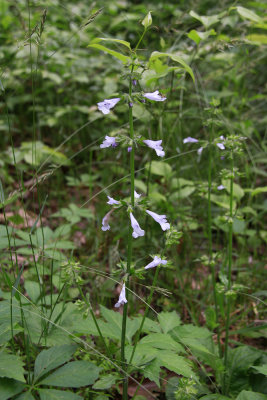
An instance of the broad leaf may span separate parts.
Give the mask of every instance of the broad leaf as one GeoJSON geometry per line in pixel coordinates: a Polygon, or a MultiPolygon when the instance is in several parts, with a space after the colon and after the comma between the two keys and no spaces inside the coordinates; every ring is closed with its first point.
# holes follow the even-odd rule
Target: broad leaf
{"type": "Polygon", "coordinates": [[[20,382],[16,381],[12,379],[4,378],[0,378],[0,390],[1,400],[6,400],[11,398],[22,391],[24,389],[25,385],[20,382]]]}
{"type": "Polygon", "coordinates": [[[262,20],[257,14],[250,10],[246,8],[241,6],[237,6],[236,9],[239,14],[240,15],[244,18],[258,23],[262,22],[262,20]]]}
{"type": "Polygon", "coordinates": [[[74,393],[53,389],[40,389],[39,392],[41,399],[42,400],[82,400],[84,399],[80,396],[74,393]]]}
{"type": "Polygon", "coordinates": [[[167,350],[172,350],[176,352],[184,352],[184,350],[182,346],[174,340],[173,340],[171,336],[167,334],[157,333],[153,333],[148,335],[141,339],[140,344],[147,345],[158,349],[167,350]]]}
{"type": "Polygon", "coordinates": [[[84,386],[92,385],[98,378],[100,369],[94,364],[88,361],[74,361],[65,365],[54,372],[46,378],[39,383],[43,384],[63,387],[71,387],[76,388],[84,386]]]}
{"type": "Polygon", "coordinates": [[[201,42],[199,41],[206,40],[209,36],[213,35],[212,36],[216,35],[216,33],[214,29],[212,29],[210,30],[205,32],[201,32],[194,30],[192,30],[186,35],[191,39],[198,45],[201,42]]]}
{"type": "Polygon", "coordinates": [[[162,312],[158,314],[158,318],[161,328],[165,334],[166,333],[167,333],[173,329],[181,324],[181,321],[179,315],[174,311],[170,312],[162,312]]]}
{"type": "Polygon", "coordinates": [[[130,57],[128,57],[118,52],[105,47],[99,44],[91,44],[87,46],[93,48],[94,48],[105,52],[109,54],[118,59],[124,63],[126,63],[130,61],[131,60],[130,57]]]}
{"type": "Polygon", "coordinates": [[[34,371],[34,378],[35,382],[42,376],[53,369],[57,367],[70,360],[77,347],[78,346],[74,345],[65,345],[52,347],[48,350],[44,350],[40,353],[38,355],[35,362],[34,371]]]}
{"type": "Polygon", "coordinates": [[[197,379],[193,371],[189,362],[183,357],[179,356],[175,354],[170,351],[159,351],[157,355],[157,358],[160,362],[160,364],[169,370],[174,372],[185,377],[196,379],[197,379]]]}
{"type": "Polygon", "coordinates": [[[109,374],[102,377],[97,381],[95,383],[93,386],[93,389],[99,390],[103,390],[111,388],[116,382],[118,378],[118,376],[113,375],[109,374]]]}
{"type": "Polygon", "coordinates": [[[250,391],[243,390],[237,397],[236,400],[266,400],[266,394],[259,393],[250,391]]]}
{"type": "Polygon", "coordinates": [[[121,44],[125,46],[130,50],[131,50],[131,48],[130,43],[124,40],[117,39],[111,38],[97,38],[93,39],[90,43],[92,44],[96,44],[100,42],[101,41],[108,41],[121,44]]]}
{"type": "Polygon", "coordinates": [[[253,366],[252,368],[258,371],[259,373],[264,375],[267,376],[267,364],[260,366],[253,366]]]}
{"type": "Polygon", "coordinates": [[[20,395],[18,396],[20,397],[16,397],[16,400],[35,400],[33,396],[30,392],[25,392],[20,395]]]}
{"type": "Polygon", "coordinates": [[[18,381],[25,382],[24,374],[25,372],[23,366],[24,363],[22,361],[18,356],[2,352],[0,354],[0,377],[5,377],[14,379],[18,381]]]}
{"type": "Polygon", "coordinates": [[[201,16],[196,13],[192,9],[189,13],[192,17],[200,21],[207,29],[212,25],[218,22],[219,22],[219,15],[207,16],[201,16]]]}
{"type": "Polygon", "coordinates": [[[191,68],[180,56],[172,53],[165,53],[156,51],[152,53],[149,60],[149,63],[158,58],[164,57],[168,57],[172,59],[174,61],[180,64],[189,74],[193,80],[194,82],[195,80],[193,71],[191,68]]]}
{"type": "MultiPolygon", "coordinates": [[[[169,177],[172,171],[172,169],[170,165],[162,161],[152,161],[151,166],[151,173],[157,175],[167,177],[169,177]]],[[[148,171],[150,168],[150,163],[147,163],[145,166],[145,167],[148,171]]]]}
{"type": "Polygon", "coordinates": [[[160,383],[159,379],[160,373],[160,368],[161,364],[159,360],[156,358],[155,358],[142,370],[142,374],[147,378],[156,383],[158,387],[160,387],[160,383]]]}

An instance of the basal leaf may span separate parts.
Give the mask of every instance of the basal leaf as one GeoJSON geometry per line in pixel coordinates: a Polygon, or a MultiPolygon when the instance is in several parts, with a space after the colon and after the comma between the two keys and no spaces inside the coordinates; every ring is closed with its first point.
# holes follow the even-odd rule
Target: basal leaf
{"type": "Polygon", "coordinates": [[[7,353],[6,353],[2,351],[0,354],[0,377],[5,377],[14,379],[21,382],[26,382],[24,376],[25,370],[24,372],[23,364],[24,364],[20,358],[18,356],[7,353]]]}
{"type": "Polygon", "coordinates": [[[14,396],[19,393],[24,389],[25,385],[22,383],[12,379],[6,378],[0,378],[0,390],[1,400],[5,400],[10,399],[14,396]]]}
{"type": "Polygon", "coordinates": [[[173,329],[181,324],[181,321],[179,315],[174,311],[170,312],[162,312],[158,314],[158,318],[161,328],[165,334],[166,333],[167,333],[173,329]]]}
{"type": "Polygon", "coordinates": [[[259,393],[250,391],[243,390],[237,397],[236,400],[266,400],[266,394],[259,393]]]}
{"type": "Polygon", "coordinates": [[[146,345],[159,349],[168,350],[172,350],[176,352],[184,352],[184,350],[182,346],[174,340],[173,340],[171,336],[167,334],[157,333],[153,333],[146,336],[141,339],[140,344],[146,345]]]}
{"type": "Polygon", "coordinates": [[[77,394],[66,391],[64,391],[53,389],[40,389],[39,392],[41,399],[42,400],[83,400],[83,398],[77,394]]]}

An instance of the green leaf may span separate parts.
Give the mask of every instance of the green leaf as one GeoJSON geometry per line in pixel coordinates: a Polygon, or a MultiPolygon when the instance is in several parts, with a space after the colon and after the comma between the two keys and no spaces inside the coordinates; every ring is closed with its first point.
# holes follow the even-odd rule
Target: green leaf
{"type": "MultiPolygon", "coordinates": [[[[152,161],[151,166],[151,173],[157,175],[161,176],[168,177],[171,175],[172,171],[172,169],[170,165],[162,161],[152,161]]],[[[150,167],[150,163],[147,163],[145,166],[145,167],[148,171],[150,167]]]]}
{"type": "Polygon", "coordinates": [[[165,53],[156,51],[152,53],[150,57],[149,62],[150,63],[154,60],[161,57],[168,57],[172,59],[174,61],[182,65],[184,68],[190,75],[193,81],[195,81],[193,70],[191,68],[180,56],[172,53],[165,53]]]}
{"type": "Polygon", "coordinates": [[[237,397],[236,400],[266,400],[266,394],[263,394],[255,392],[243,390],[237,397]]]}
{"type": "Polygon", "coordinates": [[[94,48],[105,52],[109,54],[118,59],[124,63],[126,63],[130,61],[131,60],[130,57],[124,55],[118,52],[105,47],[99,44],[91,44],[87,46],[93,48],[94,48]]]}
{"type": "Polygon", "coordinates": [[[34,369],[34,378],[35,382],[42,376],[53,369],[57,367],[70,360],[77,347],[76,345],[72,344],[73,345],[68,345],[54,346],[47,350],[44,350],[36,357],[34,369]]]}
{"type": "Polygon", "coordinates": [[[97,380],[93,386],[93,389],[98,390],[103,390],[111,388],[116,382],[118,378],[117,376],[111,374],[101,377],[98,381],[97,380]]]}
{"type": "Polygon", "coordinates": [[[173,377],[169,379],[167,384],[166,387],[166,399],[169,400],[176,400],[175,392],[176,392],[179,386],[179,382],[180,378],[176,377],[173,377]]]}
{"type": "Polygon", "coordinates": [[[22,391],[24,389],[25,385],[20,382],[16,381],[12,379],[4,378],[0,378],[0,390],[1,400],[6,400],[11,398],[22,391]]]}
{"type": "Polygon", "coordinates": [[[39,393],[41,398],[41,400],[82,400],[84,399],[80,396],[74,393],[53,389],[39,389],[39,393]]]}
{"type": "Polygon", "coordinates": [[[175,354],[170,351],[160,351],[157,355],[157,357],[160,361],[161,365],[168,369],[169,370],[174,372],[185,377],[196,379],[196,377],[193,371],[189,362],[183,357],[179,356],[175,354]]]}
{"type": "Polygon", "coordinates": [[[170,312],[162,312],[158,314],[158,319],[161,327],[164,333],[167,333],[173,329],[181,324],[181,321],[179,315],[174,311],[170,312]]]}
{"type": "Polygon", "coordinates": [[[97,38],[93,39],[90,43],[92,44],[96,44],[100,42],[101,41],[108,41],[112,42],[119,43],[125,46],[130,50],[131,50],[131,48],[130,43],[124,40],[117,39],[111,38],[97,38]]]}
{"type": "Polygon", "coordinates": [[[26,382],[24,376],[25,370],[24,372],[23,364],[24,364],[18,356],[6,353],[2,351],[0,354],[0,377],[5,377],[14,379],[18,381],[25,382],[26,382]]]}
{"type": "Polygon", "coordinates": [[[35,400],[33,396],[30,392],[27,392],[23,393],[17,397],[16,396],[16,400],[35,400]]]}
{"type": "Polygon", "coordinates": [[[196,13],[192,9],[189,13],[192,17],[200,21],[206,28],[207,29],[212,25],[218,22],[219,22],[219,15],[207,16],[201,16],[196,13]]]}
{"type": "Polygon", "coordinates": [[[259,372],[259,373],[264,375],[267,376],[267,364],[260,366],[253,366],[251,367],[259,372]]]}
{"type": "Polygon", "coordinates": [[[208,395],[207,395],[203,397],[201,397],[201,400],[231,400],[230,398],[223,395],[217,394],[210,394],[208,395]]]}
{"type": "Polygon", "coordinates": [[[160,389],[160,383],[159,379],[160,373],[160,361],[156,358],[155,357],[142,371],[142,375],[143,373],[144,377],[149,379],[150,380],[155,382],[160,389]]]}
{"type": "MultiPolygon", "coordinates": [[[[236,199],[240,200],[244,195],[245,194],[244,191],[241,186],[235,183],[233,183],[233,194],[236,199]]],[[[229,179],[224,179],[226,180],[222,180],[222,183],[225,187],[228,193],[230,193],[230,186],[231,184],[229,179]]]]}
{"type": "MultiPolygon", "coordinates": [[[[0,325],[0,345],[1,345],[7,342],[11,339],[12,335],[11,325],[10,321],[6,321],[1,324],[0,325]]],[[[13,323],[13,336],[23,331],[23,328],[17,323],[13,323]]]]}
{"type": "Polygon", "coordinates": [[[46,378],[39,383],[43,384],[63,387],[69,387],[78,388],[84,386],[92,385],[98,378],[100,369],[94,364],[88,361],[74,361],[65,365],[54,372],[46,378]]]}
{"type": "Polygon", "coordinates": [[[241,6],[237,6],[236,9],[239,14],[240,15],[244,18],[258,23],[262,22],[262,20],[257,14],[250,10],[246,8],[241,6]]]}
{"type": "Polygon", "coordinates": [[[205,32],[201,32],[194,30],[192,30],[186,35],[191,39],[198,45],[201,42],[199,41],[206,40],[209,36],[213,35],[212,36],[216,35],[216,33],[214,29],[212,29],[210,30],[205,32]]]}
{"type": "Polygon", "coordinates": [[[145,31],[152,23],[152,18],[150,10],[143,20],[141,24],[145,27],[145,31]]]}
{"type": "Polygon", "coordinates": [[[172,350],[176,352],[184,352],[184,350],[182,346],[174,340],[173,340],[171,336],[167,334],[157,333],[153,333],[144,337],[140,340],[140,344],[146,345],[159,349],[168,350],[172,350]]]}
{"type": "Polygon", "coordinates": [[[267,192],[267,186],[263,187],[259,187],[255,189],[251,192],[252,197],[257,195],[258,194],[264,193],[267,192]]]}

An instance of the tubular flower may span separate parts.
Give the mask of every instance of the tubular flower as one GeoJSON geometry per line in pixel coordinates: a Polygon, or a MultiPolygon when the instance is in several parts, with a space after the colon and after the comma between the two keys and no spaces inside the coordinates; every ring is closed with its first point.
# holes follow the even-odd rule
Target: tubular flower
{"type": "Polygon", "coordinates": [[[218,143],[216,144],[219,149],[224,150],[225,148],[224,144],[222,143],[218,143]]]}
{"type": "Polygon", "coordinates": [[[197,150],[197,154],[200,155],[201,155],[202,151],[203,151],[203,147],[201,147],[197,150]]]}
{"type": "Polygon", "coordinates": [[[120,100],[120,98],[114,98],[112,99],[105,99],[104,101],[97,103],[98,109],[104,114],[109,114],[111,108],[113,108],[120,100]]]}
{"type": "Polygon", "coordinates": [[[109,196],[107,196],[109,200],[108,200],[107,204],[111,205],[115,205],[113,204],[117,205],[121,203],[120,202],[116,200],[109,196]]]}
{"type": "Polygon", "coordinates": [[[160,215],[151,211],[147,210],[146,209],[146,213],[150,215],[153,219],[161,225],[161,228],[163,231],[171,229],[170,228],[170,224],[167,222],[166,215],[160,215]]]}
{"type": "Polygon", "coordinates": [[[118,302],[115,305],[116,308],[120,307],[120,306],[125,304],[126,303],[127,303],[126,295],[125,290],[125,284],[123,284],[119,298],[118,302]]]}
{"type": "Polygon", "coordinates": [[[162,140],[155,141],[151,140],[143,140],[144,143],[149,147],[155,150],[157,155],[160,157],[163,157],[165,154],[161,145],[162,141],[162,140]]]}
{"type": "Polygon", "coordinates": [[[137,199],[141,197],[141,194],[138,194],[135,190],[134,193],[134,197],[137,199]]]}
{"type": "Polygon", "coordinates": [[[110,218],[111,212],[114,210],[109,211],[107,214],[106,214],[102,220],[102,225],[101,229],[104,231],[110,230],[109,220],[110,218]]]}
{"type": "Polygon", "coordinates": [[[100,146],[100,148],[106,148],[112,146],[112,147],[116,147],[117,143],[116,144],[116,139],[115,137],[111,137],[107,135],[106,134],[105,139],[103,142],[100,146]]]}
{"type": "Polygon", "coordinates": [[[222,185],[217,186],[218,191],[219,190],[221,190],[225,189],[225,186],[221,184],[222,185]]]}
{"type": "Polygon", "coordinates": [[[199,141],[197,139],[190,137],[188,137],[184,139],[183,142],[184,144],[189,143],[196,143],[199,141]]]}
{"type": "Polygon", "coordinates": [[[160,257],[156,256],[153,258],[155,259],[143,268],[148,269],[153,268],[159,265],[165,265],[167,264],[167,260],[162,260],[160,257]]]}
{"type": "Polygon", "coordinates": [[[134,217],[132,213],[130,213],[131,225],[133,229],[133,231],[132,235],[135,239],[136,238],[140,236],[144,236],[145,232],[145,231],[141,229],[137,221],[134,217]]]}
{"type": "Polygon", "coordinates": [[[165,98],[164,96],[160,94],[158,90],[155,90],[157,91],[151,93],[147,93],[143,94],[143,98],[144,97],[150,100],[155,101],[164,101],[166,100],[166,96],[165,98]]]}

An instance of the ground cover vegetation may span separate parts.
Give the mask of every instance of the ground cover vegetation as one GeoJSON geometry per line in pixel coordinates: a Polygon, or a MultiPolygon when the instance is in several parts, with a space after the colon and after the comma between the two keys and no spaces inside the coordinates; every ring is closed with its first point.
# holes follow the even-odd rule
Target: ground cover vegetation
{"type": "Polygon", "coordinates": [[[1,265],[0,308],[0,399],[33,400],[131,399],[204,400],[262,400],[267,398],[266,320],[265,253],[267,237],[264,219],[267,206],[266,193],[266,3],[259,1],[160,1],[0,0],[1,19],[0,132],[0,257],[1,265]]]}

